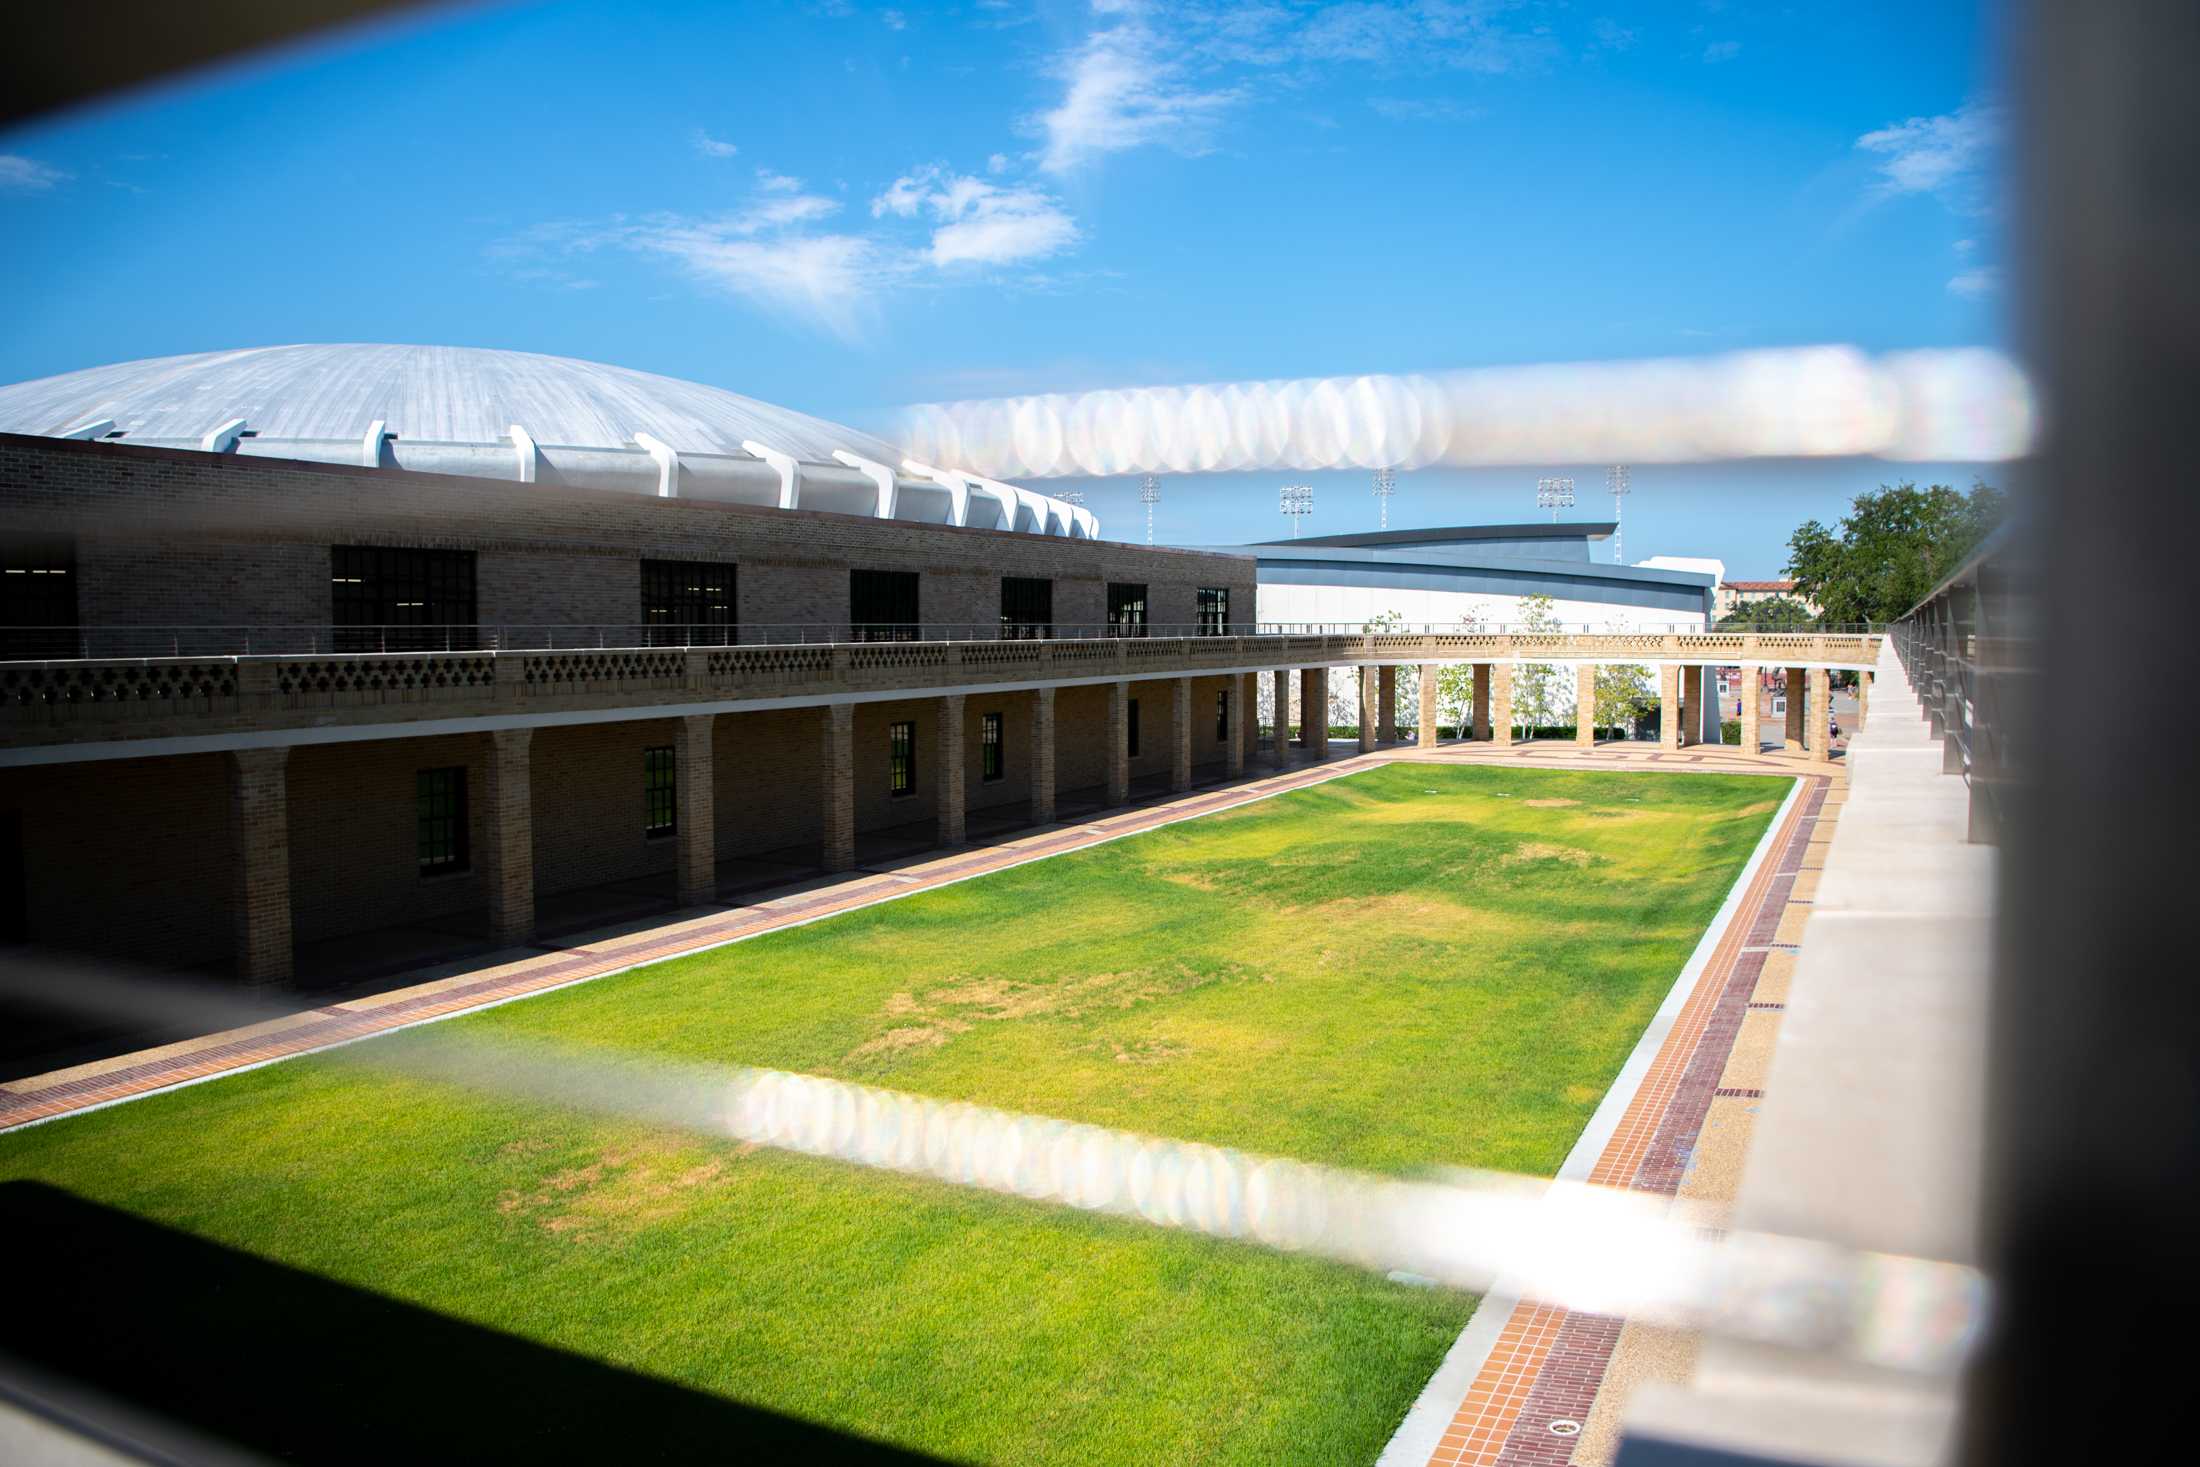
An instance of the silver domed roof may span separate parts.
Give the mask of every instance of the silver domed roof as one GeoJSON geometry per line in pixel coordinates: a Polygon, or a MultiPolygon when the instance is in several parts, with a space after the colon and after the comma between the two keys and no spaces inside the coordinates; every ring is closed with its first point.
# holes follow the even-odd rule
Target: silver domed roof
{"type": "Polygon", "coordinates": [[[254,348],[126,362],[0,387],[0,431],[316,462],[326,462],[868,514],[924,522],[1095,538],[1099,522],[1083,508],[1016,486],[908,462],[898,447],[870,434],[713,387],[618,367],[526,352],[431,346],[332,344],[254,348]]]}
{"type": "Polygon", "coordinates": [[[758,441],[805,462],[831,463],[836,449],[894,465],[901,453],[874,436],[720,389],[619,367],[525,352],[454,347],[336,344],[267,347],[149,359],[93,368],[0,388],[0,430],[54,436],[91,421],[110,419],[127,441],[197,439],[239,417],[263,440],[357,440],[378,420],[400,438],[448,442],[502,442],[517,424],[538,444],[603,448],[630,447],[641,433],[683,452],[740,454],[743,441],[758,441]]]}

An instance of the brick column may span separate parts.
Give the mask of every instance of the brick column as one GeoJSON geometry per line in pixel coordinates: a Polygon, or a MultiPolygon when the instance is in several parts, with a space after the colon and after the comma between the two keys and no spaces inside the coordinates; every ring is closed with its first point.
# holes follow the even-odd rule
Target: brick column
{"type": "Polygon", "coordinates": [[[1761,739],[1761,667],[1753,665],[1745,665],[1739,668],[1738,685],[1740,692],[1740,747],[1743,752],[1754,755],[1758,752],[1761,739]]]}
{"type": "Polygon", "coordinates": [[[485,838],[480,845],[482,872],[488,895],[492,936],[506,945],[527,941],[533,936],[535,925],[531,782],[531,729],[510,729],[490,732],[482,813],[485,838]]]}
{"type": "Polygon", "coordinates": [[[1105,800],[1110,807],[1117,806],[1127,802],[1129,785],[1128,744],[1128,682],[1119,681],[1107,684],[1107,749],[1105,773],[1105,800]]]}
{"type": "Polygon", "coordinates": [[[853,705],[842,703],[821,708],[822,743],[820,766],[823,806],[820,865],[828,872],[847,871],[855,865],[854,799],[855,767],[853,743],[853,705]]]}
{"type": "Polygon", "coordinates": [[[1229,778],[1239,778],[1244,773],[1246,739],[1245,732],[1248,722],[1248,704],[1249,678],[1233,674],[1226,680],[1223,694],[1227,735],[1225,739],[1226,773],[1229,778]]]}
{"type": "Polygon", "coordinates": [[[1377,738],[1380,743],[1387,745],[1398,743],[1396,716],[1397,692],[1397,666],[1387,664],[1378,668],[1378,721],[1377,738]]]}
{"type": "Polygon", "coordinates": [[[1806,727],[1804,706],[1806,677],[1804,668],[1790,667],[1785,670],[1786,710],[1783,748],[1792,751],[1803,748],[1806,727]]]}
{"type": "Polygon", "coordinates": [[[1279,768],[1289,766],[1288,744],[1291,719],[1291,699],[1292,677],[1289,669],[1276,669],[1272,675],[1275,710],[1274,740],[1270,760],[1279,768]]]}
{"type": "Polygon", "coordinates": [[[938,749],[937,802],[937,843],[944,846],[958,846],[964,843],[966,835],[966,781],[965,716],[966,694],[943,695],[936,700],[935,719],[938,749]]]}
{"type": "Polygon", "coordinates": [[[1864,727],[1868,716],[1869,695],[1874,673],[1867,670],[1858,673],[1856,725],[1858,732],[1864,727]]]}
{"type": "MultiPolygon", "coordinates": [[[[1493,664],[1482,663],[1473,665],[1472,736],[1475,740],[1488,741],[1492,738],[1491,707],[1493,664]]],[[[1465,737],[1468,732],[1463,729],[1460,736],[1465,737]]],[[[1509,705],[1509,676],[1508,672],[1508,709],[1509,705]]],[[[1507,722],[1509,742],[1509,716],[1507,722]]]]}
{"type": "Polygon", "coordinates": [[[1171,792],[1180,793],[1189,790],[1192,782],[1192,678],[1180,677],[1171,680],[1171,792]]]}
{"type": "Polygon", "coordinates": [[[1700,693],[1700,684],[1692,689],[1691,682],[1696,670],[1688,665],[1676,665],[1676,737],[1678,746],[1685,747],[1699,742],[1694,724],[1699,720],[1699,711],[1695,706],[1700,693]]]}
{"type": "Polygon", "coordinates": [[[1577,721],[1576,745],[1585,749],[1595,744],[1596,680],[1596,665],[1588,663],[1577,665],[1577,721]]]}
{"type": "Polygon", "coordinates": [[[1238,718],[1238,742],[1241,746],[1240,773],[1244,765],[1254,762],[1258,756],[1258,727],[1257,710],[1259,674],[1249,673],[1232,679],[1240,688],[1239,698],[1234,716],[1238,718]]]}
{"type": "Polygon", "coordinates": [[[1831,715],[1830,670],[1822,666],[1812,668],[1809,673],[1808,744],[1812,762],[1829,762],[1831,755],[1831,738],[1829,730],[1831,715]]]}
{"type": "Polygon", "coordinates": [[[1372,752],[1376,744],[1378,709],[1380,701],[1378,669],[1371,665],[1362,665],[1357,671],[1359,713],[1357,746],[1360,753],[1372,752]]]}
{"type": "Polygon", "coordinates": [[[1030,757],[1031,779],[1031,811],[1033,824],[1050,824],[1056,819],[1056,688],[1043,687],[1033,691],[1032,731],[1030,757]]]}
{"type": "Polygon", "coordinates": [[[1434,749],[1438,742],[1437,682],[1438,664],[1422,664],[1419,669],[1417,746],[1423,749],[1434,749]]]}
{"type": "Polygon", "coordinates": [[[1308,758],[1315,762],[1324,762],[1329,757],[1327,677],[1327,667],[1305,669],[1302,675],[1301,706],[1302,741],[1306,745],[1308,758]]]}
{"type": "Polygon", "coordinates": [[[1509,664],[1489,664],[1488,695],[1486,700],[1480,699],[1481,689],[1478,683],[1478,700],[1484,703],[1478,713],[1478,726],[1490,741],[1501,747],[1510,747],[1513,742],[1512,693],[1513,665],[1509,664]]]}
{"type": "Polygon", "coordinates": [[[677,719],[674,748],[676,813],[675,820],[677,898],[682,906],[698,905],[715,899],[716,833],[712,743],[715,714],[687,715],[677,719]]]}
{"type": "Polygon", "coordinates": [[[239,978],[248,986],[278,985],[293,977],[290,847],[287,814],[287,747],[231,751],[228,761],[231,839],[231,909],[234,961],[239,978]]]}
{"type": "Polygon", "coordinates": [[[1659,740],[1661,749],[1669,753],[1680,749],[1681,721],[1680,693],[1683,670],[1678,664],[1660,663],[1658,667],[1660,718],[1659,740]]]}

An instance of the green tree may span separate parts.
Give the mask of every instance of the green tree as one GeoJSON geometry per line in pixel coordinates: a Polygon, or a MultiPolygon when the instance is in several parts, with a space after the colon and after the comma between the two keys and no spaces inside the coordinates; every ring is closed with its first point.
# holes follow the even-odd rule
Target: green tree
{"type": "Polygon", "coordinates": [[[1787,596],[1775,596],[1762,601],[1739,606],[1716,623],[1716,629],[1753,628],[1768,630],[1801,630],[1813,628],[1819,618],[1800,600],[1787,596]]]}
{"type": "Polygon", "coordinates": [[[1649,667],[1633,664],[1598,664],[1595,677],[1595,718],[1597,726],[1627,730],[1632,728],[1636,720],[1656,706],[1657,698],[1649,667]]]}
{"type": "MultiPolygon", "coordinates": [[[[1513,712],[1516,727],[1528,729],[1555,724],[1564,710],[1562,693],[1571,687],[1572,669],[1542,663],[1515,665],[1513,677],[1513,712]]],[[[1514,628],[1529,633],[1552,633],[1561,629],[1551,596],[1538,594],[1523,598],[1514,628]]]]}
{"type": "MultiPolygon", "coordinates": [[[[1473,712],[1473,667],[1469,662],[1440,665],[1437,678],[1438,719],[1440,724],[1448,724],[1461,731],[1461,736],[1470,735],[1473,712]]],[[[1465,634],[1484,631],[1482,617],[1470,611],[1459,618],[1458,629],[1465,634]]]]}
{"type": "MultiPolygon", "coordinates": [[[[1415,663],[1399,664],[1395,670],[1395,694],[1397,701],[1394,717],[1400,729],[1417,727],[1419,702],[1418,697],[1419,668],[1415,663]]],[[[1371,635],[1402,630],[1406,624],[1403,614],[1394,609],[1385,611],[1368,620],[1363,627],[1364,632],[1371,635]]]]}
{"type": "Polygon", "coordinates": [[[2004,517],[2005,494],[1980,481],[1966,494],[1942,484],[1920,489],[1910,482],[1858,496],[1835,533],[1813,519],[1792,535],[1787,573],[1796,580],[1798,593],[1820,606],[1828,623],[1886,622],[1902,615],[1954,569],[2004,517]]]}

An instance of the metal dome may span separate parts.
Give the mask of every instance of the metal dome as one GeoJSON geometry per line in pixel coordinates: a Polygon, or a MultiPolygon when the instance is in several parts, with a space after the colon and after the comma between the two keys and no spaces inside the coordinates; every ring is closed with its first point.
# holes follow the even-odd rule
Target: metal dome
{"type": "Polygon", "coordinates": [[[881,438],[731,392],[620,367],[525,352],[450,347],[339,344],[267,347],[140,360],[0,387],[0,431],[642,492],[1092,538],[1099,528],[1090,513],[1037,492],[913,463],[881,438]]]}

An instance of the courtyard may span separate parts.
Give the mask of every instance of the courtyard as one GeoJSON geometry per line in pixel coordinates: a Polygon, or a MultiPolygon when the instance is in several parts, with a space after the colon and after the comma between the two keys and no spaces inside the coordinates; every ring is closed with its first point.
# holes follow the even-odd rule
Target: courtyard
{"type": "MultiPolygon", "coordinates": [[[[283,1363],[233,1362],[257,1380],[215,1425],[273,1451],[325,1440],[325,1378],[341,1383],[369,1441],[401,1441],[406,1417],[440,1410],[420,1376],[517,1349],[550,1352],[502,1376],[500,1409],[425,1424],[422,1438],[557,1456],[729,1456],[726,1433],[805,1423],[897,1451],[997,1462],[1372,1461],[1474,1308],[1473,1299],[1288,1257],[433,1084],[357,1063],[310,1057],[0,1137],[9,1212],[77,1217],[77,1236],[145,1228],[216,1253],[235,1321],[295,1315],[302,1288],[354,1323],[321,1358],[272,1338],[238,1342],[283,1363]]],[[[764,1066],[1394,1174],[1457,1165],[1549,1175],[1568,1152],[1775,813],[1785,779],[1398,764],[373,1042],[359,1051],[528,1039],[681,1063],[764,1066]]],[[[204,1270],[164,1271],[139,1309],[189,1315],[204,1270]]]]}

